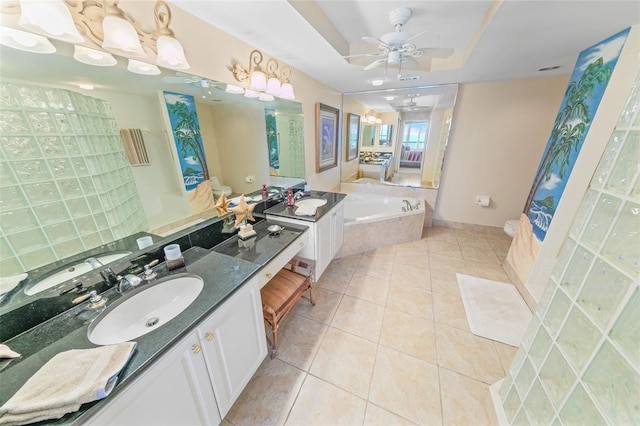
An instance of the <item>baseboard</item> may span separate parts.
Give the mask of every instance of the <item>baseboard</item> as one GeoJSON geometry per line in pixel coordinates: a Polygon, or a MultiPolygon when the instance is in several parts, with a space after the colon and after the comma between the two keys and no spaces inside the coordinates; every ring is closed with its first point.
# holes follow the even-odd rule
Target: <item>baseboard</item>
{"type": "Polygon", "coordinates": [[[440,219],[433,219],[432,224],[434,226],[443,227],[453,229],[465,230],[469,230],[491,234],[500,234],[504,233],[504,229],[495,226],[483,225],[466,223],[462,222],[448,221],[440,219]]]}
{"type": "Polygon", "coordinates": [[[489,389],[495,412],[499,425],[504,426],[508,425],[508,423],[501,399],[499,394],[499,390],[505,378],[503,378],[489,387],[489,389]]]}

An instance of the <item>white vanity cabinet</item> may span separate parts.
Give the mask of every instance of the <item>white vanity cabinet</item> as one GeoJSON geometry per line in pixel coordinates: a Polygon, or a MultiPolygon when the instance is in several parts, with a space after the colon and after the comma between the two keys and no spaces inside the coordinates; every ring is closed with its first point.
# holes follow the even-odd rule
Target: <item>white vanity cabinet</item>
{"type": "Polygon", "coordinates": [[[221,421],[208,371],[197,334],[193,332],[178,343],[118,394],[109,397],[103,402],[104,406],[88,420],[82,419],[82,424],[99,425],[218,425],[221,421]]]}
{"type": "Polygon", "coordinates": [[[142,374],[120,392],[105,401],[103,408],[82,424],[108,425],[114,424],[123,425],[218,425],[221,421],[266,356],[267,351],[259,283],[256,278],[252,278],[208,317],[192,332],[144,370],[142,374]]]}
{"type": "Polygon", "coordinates": [[[287,217],[276,216],[267,214],[267,218],[286,223],[291,223],[303,225],[308,227],[309,238],[309,242],[299,253],[300,256],[316,261],[315,270],[315,281],[319,280],[322,274],[341,247],[343,243],[344,213],[344,201],[340,201],[328,212],[315,222],[306,221],[287,217]]]}
{"type": "Polygon", "coordinates": [[[200,340],[205,360],[210,375],[220,415],[223,419],[231,407],[264,359],[267,353],[267,349],[260,291],[258,279],[254,278],[238,291],[229,302],[225,302],[214,314],[197,327],[196,331],[200,340]]]}

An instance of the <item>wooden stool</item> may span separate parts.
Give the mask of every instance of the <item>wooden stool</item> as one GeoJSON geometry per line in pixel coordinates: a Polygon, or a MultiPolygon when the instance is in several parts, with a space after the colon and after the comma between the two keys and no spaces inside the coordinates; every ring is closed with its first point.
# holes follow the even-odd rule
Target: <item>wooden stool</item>
{"type": "Polygon", "coordinates": [[[270,358],[274,359],[278,346],[277,331],[282,320],[293,306],[303,295],[308,290],[311,304],[315,305],[312,286],[314,270],[314,266],[313,262],[300,258],[293,258],[288,263],[291,269],[283,268],[261,289],[261,295],[263,307],[263,315],[265,323],[272,329],[272,340],[267,337],[270,347],[270,358]]]}

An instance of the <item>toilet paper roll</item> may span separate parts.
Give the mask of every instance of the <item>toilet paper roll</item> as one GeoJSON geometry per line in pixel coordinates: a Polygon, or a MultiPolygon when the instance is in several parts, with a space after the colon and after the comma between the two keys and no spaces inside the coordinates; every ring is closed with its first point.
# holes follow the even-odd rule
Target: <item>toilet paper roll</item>
{"type": "Polygon", "coordinates": [[[489,206],[490,202],[490,196],[480,195],[476,197],[476,204],[482,207],[486,207],[489,206]]]}

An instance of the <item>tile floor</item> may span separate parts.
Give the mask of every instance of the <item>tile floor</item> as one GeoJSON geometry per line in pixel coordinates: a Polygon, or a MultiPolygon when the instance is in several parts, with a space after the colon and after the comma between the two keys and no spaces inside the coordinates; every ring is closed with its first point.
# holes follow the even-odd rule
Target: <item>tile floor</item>
{"type": "Polygon", "coordinates": [[[224,425],[337,425],[398,425],[411,424],[480,425],[497,424],[488,387],[503,377],[517,348],[473,335],[469,330],[455,274],[457,272],[503,282],[510,282],[501,266],[512,240],[504,234],[440,228],[425,228],[424,239],[334,260],[316,285],[316,306],[311,306],[307,299],[300,300],[288,315],[280,329],[280,347],[275,360],[266,359],[224,420],[224,425]]]}

